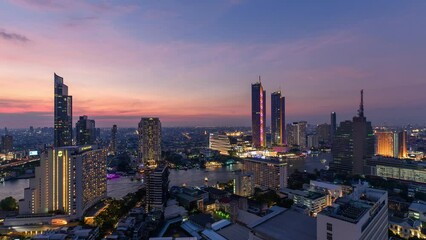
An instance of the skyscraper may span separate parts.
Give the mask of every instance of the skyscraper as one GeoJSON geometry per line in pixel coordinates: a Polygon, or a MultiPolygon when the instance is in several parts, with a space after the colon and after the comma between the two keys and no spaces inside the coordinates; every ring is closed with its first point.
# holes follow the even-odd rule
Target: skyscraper
{"type": "Polygon", "coordinates": [[[285,112],[285,97],[280,95],[282,94],[280,93],[282,92],[278,91],[271,94],[271,134],[272,144],[275,145],[285,145],[286,143],[286,135],[285,112]]]}
{"type": "Polygon", "coordinates": [[[335,133],[337,129],[336,114],[336,112],[331,112],[330,119],[331,117],[330,125],[331,123],[330,130],[330,134],[331,142],[333,141],[335,133]]]}
{"type": "Polygon", "coordinates": [[[266,133],[265,129],[266,121],[266,93],[263,89],[259,75],[259,82],[253,83],[251,88],[252,92],[252,143],[253,147],[257,148],[261,148],[266,147],[266,133]]]}
{"type": "Polygon", "coordinates": [[[1,137],[1,150],[5,153],[7,153],[13,150],[13,137],[7,133],[7,130],[5,135],[1,137]]]}
{"type": "Polygon", "coordinates": [[[406,135],[406,131],[397,132],[389,131],[375,131],[376,141],[376,154],[387,157],[402,158],[406,158],[407,154],[406,143],[407,139],[406,135]]]}
{"type": "Polygon", "coordinates": [[[96,132],[95,121],[90,119],[88,119],[88,117],[84,115],[79,117],[79,121],[76,124],[76,141],[77,145],[81,146],[82,145],[91,145],[95,143],[96,137],[96,132]]]}
{"type": "Polygon", "coordinates": [[[370,122],[367,121],[364,115],[363,94],[363,90],[361,90],[361,100],[360,107],[358,111],[358,116],[353,117],[353,121],[348,121],[342,122],[336,132],[332,149],[333,161],[329,167],[339,173],[346,174],[361,174],[363,173],[366,160],[371,158],[374,154],[374,136],[372,127],[370,122]]]}
{"type": "Polygon", "coordinates": [[[168,167],[164,165],[165,166],[159,166],[154,169],[148,173],[146,180],[146,207],[147,211],[154,209],[163,209],[164,206],[167,200],[167,196],[169,183],[169,178],[168,180],[169,172],[168,167]]]}
{"type": "Polygon", "coordinates": [[[142,161],[144,167],[155,168],[161,159],[161,123],[159,118],[141,118],[138,128],[139,138],[139,157],[142,161]]]}
{"type": "Polygon", "coordinates": [[[117,134],[117,125],[114,124],[111,130],[111,139],[110,146],[110,150],[115,156],[117,149],[117,144],[116,140],[117,134]]]}
{"type": "Polygon", "coordinates": [[[301,121],[299,122],[294,122],[290,124],[287,125],[287,143],[289,146],[298,147],[302,148],[302,149],[306,148],[306,134],[307,122],[305,121],[301,121]]]}
{"type": "Polygon", "coordinates": [[[63,78],[55,74],[54,75],[54,147],[71,146],[72,144],[72,96],[68,96],[68,86],[63,83],[63,78]]]}
{"type": "Polygon", "coordinates": [[[40,166],[35,168],[35,178],[31,179],[29,188],[26,188],[24,192],[24,200],[19,202],[19,214],[46,214],[50,212],[59,211],[67,215],[70,215],[72,219],[80,218],[86,210],[105,197],[107,192],[106,177],[106,159],[105,151],[94,146],[84,146],[82,147],[72,146],[49,149],[41,155],[40,166]]]}

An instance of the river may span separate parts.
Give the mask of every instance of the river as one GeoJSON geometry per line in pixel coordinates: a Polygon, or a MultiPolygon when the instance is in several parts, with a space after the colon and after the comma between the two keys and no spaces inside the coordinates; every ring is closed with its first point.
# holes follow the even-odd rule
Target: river
{"type": "MultiPolygon", "coordinates": [[[[207,177],[209,185],[219,182],[226,182],[233,179],[235,173],[233,172],[242,168],[242,164],[235,164],[226,167],[218,168],[197,169],[179,170],[171,169],[169,177],[170,182],[170,186],[180,186],[184,184],[188,186],[199,186],[204,185],[205,178],[207,177]]],[[[143,184],[138,181],[132,181],[130,177],[122,177],[120,178],[108,180],[107,187],[107,196],[114,198],[120,198],[131,192],[134,192],[143,184]]],[[[308,157],[295,163],[295,162],[292,163],[290,168],[296,168],[300,171],[312,172],[316,169],[324,169],[329,162],[331,158],[330,154],[323,153],[318,156],[312,157],[308,157]],[[324,164],[320,162],[321,159],[325,159],[328,161],[324,164]]],[[[11,180],[0,184],[0,200],[6,197],[11,196],[17,199],[22,199],[24,194],[24,189],[29,186],[29,179],[19,179],[15,180],[11,180]]],[[[289,172],[293,172],[290,169],[289,172]]]]}

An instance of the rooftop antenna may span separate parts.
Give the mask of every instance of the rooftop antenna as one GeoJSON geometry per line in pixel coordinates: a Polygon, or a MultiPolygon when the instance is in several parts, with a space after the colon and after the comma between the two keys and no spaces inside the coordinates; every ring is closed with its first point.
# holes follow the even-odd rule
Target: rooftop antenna
{"type": "Polygon", "coordinates": [[[259,83],[261,83],[261,76],[259,74],[259,83]]]}

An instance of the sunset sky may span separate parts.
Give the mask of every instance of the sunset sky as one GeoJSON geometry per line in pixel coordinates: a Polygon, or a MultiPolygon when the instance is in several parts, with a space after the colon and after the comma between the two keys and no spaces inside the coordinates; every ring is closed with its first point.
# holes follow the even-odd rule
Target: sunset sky
{"type": "Polygon", "coordinates": [[[338,122],[349,119],[356,114],[359,102],[359,90],[364,88],[366,117],[375,124],[426,124],[426,1],[317,1],[246,1],[240,0],[214,1],[94,1],[6,0],[0,3],[0,127],[53,126],[53,72],[63,77],[73,98],[73,114],[75,118],[83,114],[95,119],[98,127],[110,127],[113,123],[123,127],[136,127],[141,116],[159,116],[164,126],[250,126],[250,85],[261,75],[264,88],[267,92],[267,113],[269,117],[271,92],[281,89],[287,99],[287,121],[306,120],[312,124],[328,122],[330,111],[337,111],[338,122]]]}

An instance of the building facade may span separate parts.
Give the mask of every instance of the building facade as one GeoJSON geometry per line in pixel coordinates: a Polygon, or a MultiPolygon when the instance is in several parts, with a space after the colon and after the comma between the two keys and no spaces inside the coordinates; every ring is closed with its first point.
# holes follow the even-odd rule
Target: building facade
{"type": "Polygon", "coordinates": [[[161,123],[159,118],[142,118],[140,122],[138,127],[139,139],[139,157],[141,160],[144,167],[153,169],[156,168],[161,159],[161,123]]]}
{"type": "Polygon", "coordinates": [[[246,158],[244,160],[243,173],[248,174],[252,174],[254,181],[254,185],[261,188],[279,190],[283,188],[287,187],[287,164],[278,160],[272,159],[262,159],[246,158]]]}
{"type": "Polygon", "coordinates": [[[254,178],[253,174],[249,173],[244,174],[242,173],[238,173],[234,179],[234,194],[245,197],[249,197],[253,195],[254,193],[254,178]]]}
{"type": "Polygon", "coordinates": [[[264,91],[259,76],[259,82],[251,84],[252,110],[252,143],[253,147],[258,148],[262,148],[266,147],[266,92],[264,91]]]}
{"type": "Polygon", "coordinates": [[[148,172],[146,179],[146,208],[148,212],[153,209],[157,209],[162,210],[164,206],[167,201],[167,197],[169,182],[169,171],[167,166],[158,166],[158,167],[148,172]]]}
{"type": "Polygon", "coordinates": [[[117,125],[113,125],[112,130],[111,128],[111,133],[110,148],[110,152],[114,155],[116,155],[117,149],[117,125]]]}
{"type": "Polygon", "coordinates": [[[232,149],[232,148],[229,137],[225,134],[217,133],[210,133],[209,136],[209,148],[216,151],[219,151],[220,154],[225,155],[229,155],[229,151],[233,150],[232,149]]]}
{"type": "Polygon", "coordinates": [[[78,146],[87,145],[92,145],[95,143],[96,139],[96,133],[95,120],[89,119],[88,118],[88,117],[84,115],[85,116],[80,116],[78,121],[76,124],[76,143],[78,146]]]}
{"type": "Polygon", "coordinates": [[[271,137],[272,145],[286,145],[286,133],[285,112],[285,97],[281,95],[281,91],[276,91],[271,94],[271,137]]]}
{"type": "Polygon", "coordinates": [[[335,133],[337,129],[337,123],[336,116],[336,112],[331,112],[330,117],[330,134],[331,142],[333,141],[335,133]]]}
{"type": "Polygon", "coordinates": [[[63,78],[55,74],[54,75],[54,147],[71,146],[73,137],[72,134],[72,96],[68,95],[68,86],[63,83],[63,78]]]}
{"type": "Polygon", "coordinates": [[[79,218],[83,215],[85,211],[106,196],[107,191],[106,180],[106,152],[102,149],[98,149],[94,146],[72,147],[62,147],[48,150],[42,154],[40,161],[40,166],[35,168],[35,178],[30,180],[30,186],[24,190],[24,199],[19,201],[19,213],[24,215],[29,214],[46,214],[50,212],[55,212],[79,218]]]}
{"type": "Polygon", "coordinates": [[[388,240],[388,195],[386,191],[368,188],[366,185],[360,185],[355,188],[354,192],[350,195],[337,199],[332,206],[327,207],[317,215],[317,240],[345,239],[352,240],[368,240],[372,239],[379,240],[388,240]]]}
{"type": "Polygon", "coordinates": [[[298,147],[302,149],[305,149],[307,145],[306,136],[307,122],[305,121],[301,121],[297,122],[294,122],[290,124],[287,125],[287,144],[290,146],[294,147],[298,147]]]}
{"type": "Polygon", "coordinates": [[[13,137],[11,135],[7,134],[1,137],[1,149],[3,153],[7,153],[12,151],[13,149],[13,137]]]}

